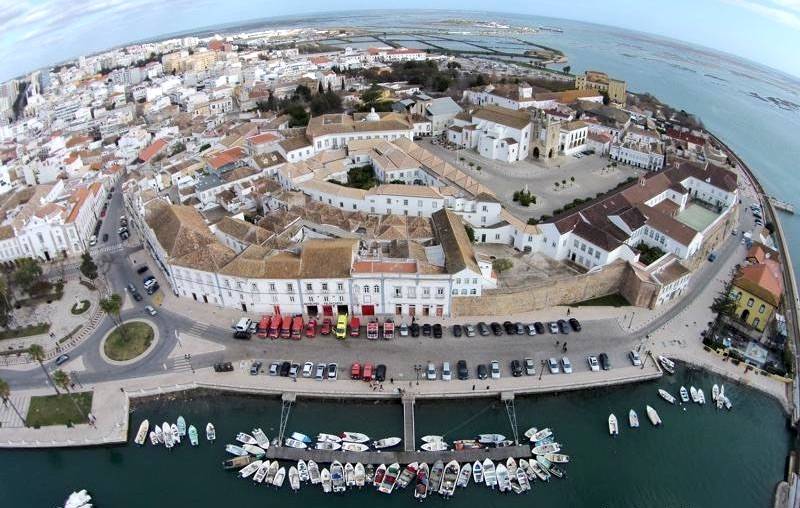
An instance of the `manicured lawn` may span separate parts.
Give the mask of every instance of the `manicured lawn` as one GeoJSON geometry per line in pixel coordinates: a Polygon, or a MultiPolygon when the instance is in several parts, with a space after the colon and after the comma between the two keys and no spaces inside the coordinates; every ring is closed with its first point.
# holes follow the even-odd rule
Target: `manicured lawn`
{"type": "Polygon", "coordinates": [[[51,324],[49,323],[41,323],[36,325],[32,325],[25,327],[13,329],[9,329],[0,331],[0,340],[11,339],[16,338],[25,337],[47,333],[49,331],[51,324]]]}
{"type": "Polygon", "coordinates": [[[40,427],[54,425],[72,425],[86,422],[86,416],[91,411],[93,392],[78,392],[80,393],[43,396],[32,396],[26,419],[29,427],[40,427]],[[75,403],[68,398],[72,397],[75,403]]]}
{"type": "Polygon", "coordinates": [[[613,294],[588,300],[570,305],[571,307],[586,306],[611,306],[618,307],[630,305],[625,298],[618,294],[613,294]]]}
{"type": "Polygon", "coordinates": [[[154,332],[151,326],[142,322],[134,321],[136,322],[125,323],[113,331],[106,340],[104,346],[104,352],[111,359],[117,361],[126,361],[135,358],[143,353],[150,345],[154,337],[154,332]]]}

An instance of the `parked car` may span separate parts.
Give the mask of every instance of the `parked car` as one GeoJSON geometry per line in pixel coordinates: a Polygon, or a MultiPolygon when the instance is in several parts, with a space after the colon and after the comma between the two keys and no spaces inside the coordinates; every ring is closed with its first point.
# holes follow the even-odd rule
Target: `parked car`
{"type": "Polygon", "coordinates": [[[248,340],[252,337],[251,336],[250,332],[246,330],[235,330],[233,333],[233,338],[243,340],[248,340]]]}
{"type": "Polygon", "coordinates": [[[437,373],[435,365],[433,363],[429,362],[427,365],[425,376],[427,380],[432,381],[437,379],[437,373]]]}
{"type": "Polygon", "coordinates": [[[136,302],[141,301],[142,301],[143,297],[141,295],[138,291],[134,291],[136,292],[132,292],[132,296],[136,302]]]}
{"type": "Polygon", "coordinates": [[[536,331],[537,334],[544,334],[545,332],[545,328],[543,323],[538,321],[534,323],[534,327],[536,331]]]}
{"type": "Polygon", "coordinates": [[[269,375],[272,376],[277,376],[279,372],[280,367],[280,363],[278,362],[272,362],[269,369],[269,375]]]}
{"type": "Polygon", "coordinates": [[[441,377],[443,381],[449,381],[452,379],[452,375],[450,366],[449,362],[443,362],[442,367],[441,373],[441,377]]]}
{"type": "Polygon", "coordinates": [[[559,332],[559,328],[556,322],[549,322],[548,324],[549,332],[552,334],[558,334],[559,332]]]}
{"type": "Polygon", "coordinates": [[[580,322],[575,318],[570,318],[568,321],[570,325],[575,332],[580,332],[582,328],[580,322]]]}
{"type": "Polygon", "coordinates": [[[305,336],[308,338],[314,338],[316,335],[316,329],[317,323],[315,319],[310,319],[305,328],[305,336]]]}
{"type": "Polygon", "coordinates": [[[597,357],[593,355],[589,355],[587,359],[591,371],[598,372],[600,369],[597,357]]]}
{"type": "Polygon", "coordinates": [[[147,265],[143,265],[136,270],[137,274],[141,274],[140,275],[147,271],[148,271],[149,267],[147,265]]]}
{"type": "Polygon", "coordinates": [[[155,293],[159,288],[160,290],[160,286],[157,282],[146,289],[146,293],[149,295],[151,295],[155,293]]]}
{"type": "Polygon", "coordinates": [[[442,338],[443,333],[443,329],[442,325],[437,323],[432,326],[433,333],[433,337],[439,339],[437,338],[442,338]]]}
{"type": "Polygon", "coordinates": [[[420,333],[420,327],[418,323],[415,322],[411,324],[410,329],[410,333],[412,337],[419,337],[420,333]]]}
{"type": "Polygon", "coordinates": [[[70,356],[67,354],[62,354],[55,360],[55,364],[58,366],[62,365],[70,359],[70,356]]]}
{"type": "Polygon", "coordinates": [[[333,380],[335,381],[337,379],[338,365],[335,363],[330,363],[327,367],[327,376],[329,380],[333,380]]]}
{"type": "Polygon", "coordinates": [[[467,337],[472,337],[476,336],[476,327],[470,324],[465,324],[464,327],[464,332],[467,337]]]}
{"type": "Polygon", "coordinates": [[[533,358],[526,358],[524,359],[525,371],[526,375],[531,376],[535,375],[535,364],[533,358]]]}
{"type": "Polygon", "coordinates": [[[424,323],[422,327],[422,335],[428,337],[432,336],[432,325],[428,323],[424,323]]]}
{"type": "Polygon", "coordinates": [[[496,322],[492,322],[490,325],[492,332],[495,336],[500,336],[504,333],[500,324],[496,322]]]}
{"type": "Polygon", "coordinates": [[[516,335],[526,335],[527,333],[526,327],[521,322],[517,322],[514,326],[515,326],[515,331],[516,335]]]}
{"type": "Polygon", "coordinates": [[[560,369],[558,361],[553,357],[552,357],[548,359],[548,366],[551,374],[556,374],[560,373],[560,369]]]}
{"type": "Polygon", "coordinates": [[[373,373],[374,369],[372,364],[370,363],[365,363],[363,367],[362,374],[362,380],[367,381],[371,381],[373,377],[373,373]]]}
{"type": "Polygon", "coordinates": [[[503,324],[503,327],[505,334],[510,335],[515,335],[516,333],[516,329],[513,323],[509,321],[505,321],[503,324]]]}
{"type": "Polygon", "coordinates": [[[537,333],[535,327],[536,326],[532,323],[527,325],[526,326],[525,330],[527,335],[531,336],[535,336],[537,333]]]}
{"type": "Polygon", "coordinates": [[[326,365],[322,363],[320,363],[316,365],[315,370],[315,379],[318,380],[323,380],[325,375],[326,365]]]}
{"type": "Polygon", "coordinates": [[[511,361],[510,365],[510,369],[513,377],[519,377],[523,375],[523,370],[522,365],[520,361],[516,359],[515,359],[511,361]]]}
{"type": "Polygon", "coordinates": [[[469,373],[466,361],[464,360],[459,360],[457,363],[457,376],[459,380],[465,380],[469,378],[469,373]]]}
{"type": "Polygon", "coordinates": [[[309,378],[313,375],[314,365],[312,362],[306,362],[303,366],[302,372],[301,376],[305,378],[309,378]]]}
{"type": "Polygon", "coordinates": [[[157,314],[158,312],[150,305],[146,305],[144,308],[146,312],[152,316],[158,315],[157,314]]]}
{"type": "Polygon", "coordinates": [[[571,374],[573,371],[571,363],[568,357],[567,356],[563,356],[561,360],[562,369],[564,373],[569,374],[571,374]]]}
{"type": "Polygon", "coordinates": [[[606,353],[601,353],[598,358],[599,358],[599,362],[603,370],[609,370],[611,369],[611,365],[608,357],[606,353]]]}
{"type": "Polygon", "coordinates": [[[488,336],[491,332],[491,331],[488,325],[484,322],[479,322],[477,325],[478,333],[482,336],[488,336]]]}
{"type": "Polygon", "coordinates": [[[634,366],[641,366],[642,364],[641,358],[638,352],[633,350],[629,352],[629,357],[631,361],[634,366]]]}
{"type": "Polygon", "coordinates": [[[290,368],[289,375],[289,377],[293,378],[297,378],[299,371],[300,373],[300,368],[299,364],[295,364],[293,363],[290,368]]]}
{"type": "Polygon", "coordinates": [[[320,329],[320,334],[325,336],[330,335],[330,334],[332,330],[332,321],[331,319],[327,317],[323,319],[320,329]]]}
{"type": "Polygon", "coordinates": [[[262,363],[261,361],[253,361],[250,368],[250,375],[257,375],[261,372],[262,363]]]}
{"type": "Polygon", "coordinates": [[[405,337],[403,336],[408,336],[410,332],[409,325],[405,323],[402,323],[399,327],[399,335],[405,337]]]}
{"type": "Polygon", "coordinates": [[[558,329],[561,334],[569,334],[570,329],[566,321],[562,319],[557,321],[558,329]]]}
{"type": "Polygon", "coordinates": [[[383,364],[378,364],[375,370],[375,380],[381,382],[385,381],[386,375],[386,366],[383,364]]]}
{"type": "Polygon", "coordinates": [[[478,379],[483,380],[488,378],[488,370],[484,364],[479,364],[477,368],[477,375],[478,379]]]}
{"type": "Polygon", "coordinates": [[[102,240],[103,242],[107,242],[109,237],[110,236],[106,233],[105,232],[102,236],[102,240]]]}
{"type": "Polygon", "coordinates": [[[92,235],[90,238],[89,243],[90,246],[94,246],[96,245],[98,240],[96,235],[92,235]]]}
{"type": "Polygon", "coordinates": [[[220,363],[216,363],[213,367],[215,372],[231,372],[234,370],[231,362],[222,362],[220,363]]]}
{"type": "Polygon", "coordinates": [[[279,375],[282,377],[288,377],[291,369],[291,363],[287,361],[283,361],[280,366],[279,375]]]}
{"type": "Polygon", "coordinates": [[[452,332],[454,337],[461,337],[463,334],[463,330],[462,326],[458,324],[454,324],[452,327],[452,332]]]}
{"type": "Polygon", "coordinates": [[[710,262],[714,262],[717,256],[718,255],[714,252],[711,252],[708,257],[708,261],[710,262]]]}
{"type": "Polygon", "coordinates": [[[500,379],[501,375],[500,366],[499,361],[495,360],[490,363],[490,370],[492,379],[500,379]]]}

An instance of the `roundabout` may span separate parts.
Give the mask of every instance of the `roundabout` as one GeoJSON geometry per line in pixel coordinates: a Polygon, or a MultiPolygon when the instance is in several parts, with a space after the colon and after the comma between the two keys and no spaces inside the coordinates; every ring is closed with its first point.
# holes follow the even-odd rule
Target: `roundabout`
{"type": "Polygon", "coordinates": [[[158,328],[150,321],[143,319],[131,319],[114,328],[104,336],[100,344],[99,351],[103,361],[113,365],[129,365],[137,362],[146,357],[154,348],[158,342],[159,337],[158,328]]]}

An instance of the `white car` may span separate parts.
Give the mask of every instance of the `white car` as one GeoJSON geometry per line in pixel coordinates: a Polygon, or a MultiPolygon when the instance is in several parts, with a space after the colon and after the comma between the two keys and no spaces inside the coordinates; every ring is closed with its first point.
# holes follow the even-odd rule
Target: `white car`
{"type": "Polygon", "coordinates": [[[590,367],[590,370],[596,372],[600,370],[598,360],[596,356],[592,355],[589,355],[587,359],[588,363],[590,367]]]}
{"type": "Polygon", "coordinates": [[[548,359],[548,366],[551,373],[552,374],[556,374],[560,373],[560,369],[559,364],[556,358],[552,357],[548,359]]]}
{"type": "Polygon", "coordinates": [[[443,362],[442,367],[441,374],[442,372],[441,377],[443,381],[449,381],[452,379],[452,375],[450,366],[449,362],[443,362]]]}
{"type": "Polygon", "coordinates": [[[501,375],[500,366],[499,362],[495,360],[491,362],[490,366],[491,378],[494,379],[500,379],[501,375]]]}
{"type": "Polygon", "coordinates": [[[150,305],[146,305],[144,308],[146,312],[153,316],[157,315],[157,311],[150,305]]]}
{"type": "Polygon", "coordinates": [[[437,379],[437,373],[435,365],[432,363],[428,363],[426,371],[426,378],[427,380],[432,381],[437,379]]]}
{"type": "Polygon", "coordinates": [[[634,366],[640,366],[642,365],[641,358],[638,352],[633,350],[629,352],[629,357],[631,361],[634,366]]]}
{"type": "Polygon", "coordinates": [[[314,364],[311,362],[306,362],[303,366],[302,373],[302,377],[307,378],[308,378],[312,377],[314,368],[314,364]]]}
{"type": "Polygon", "coordinates": [[[569,358],[565,356],[563,356],[561,360],[562,368],[563,372],[567,374],[571,374],[573,371],[569,358]]]}

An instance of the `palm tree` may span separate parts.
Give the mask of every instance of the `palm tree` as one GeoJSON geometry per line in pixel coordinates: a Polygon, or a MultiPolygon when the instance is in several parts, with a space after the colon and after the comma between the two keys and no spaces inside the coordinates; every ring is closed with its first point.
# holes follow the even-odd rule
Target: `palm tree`
{"type": "Polygon", "coordinates": [[[68,397],[72,402],[79,414],[88,420],[88,416],[84,414],[82,410],[79,406],[70,392],[70,388],[71,381],[69,375],[62,370],[58,369],[53,374],[53,379],[55,384],[63,389],[67,393],[68,397]]]}
{"type": "Polygon", "coordinates": [[[101,309],[110,316],[119,330],[125,340],[125,332],[124,327],[121,326],[122,323],[120,317],[121,306],[122,300],[119,294],[113,293],[107,298],[101,299],[99,303],[101,309]]]}
{"type": "Polygon", "coordinates": [[[24,426],[28,426],[26,420],[20,412],[14,403],[10,399],[10,394],[11,392],[9,384],[4,380],[0,378],[0,399],[2,399],[4,405],[8,405],[9,402],[12,408],[17,415],[23,423],[24,426]]]}
{"type": "Polygon", "coordinates": [[[39,363],[47,378],[56,391],[56,394],[60,394],[60,393],[51,376],[49,372],[44,365],[45,356],[45,352],[42,346],[35,344],[31,344],[28,349],[28,354],[31,359],[39,363]]]}

